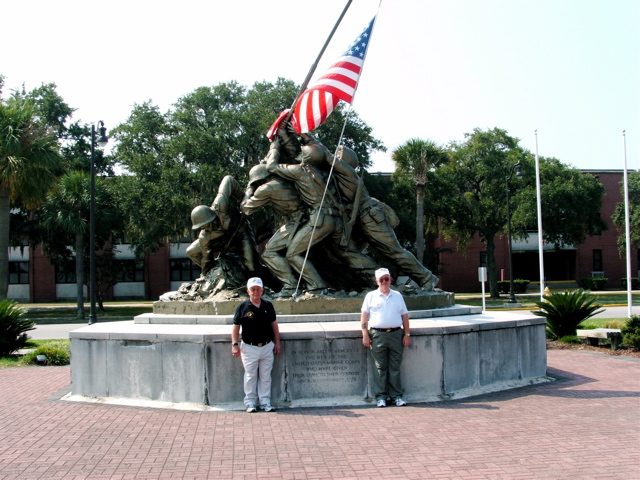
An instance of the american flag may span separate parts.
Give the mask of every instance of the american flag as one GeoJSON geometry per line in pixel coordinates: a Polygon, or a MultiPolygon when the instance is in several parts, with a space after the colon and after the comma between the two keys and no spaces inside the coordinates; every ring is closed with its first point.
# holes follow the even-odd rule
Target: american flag
{"type": "MultiPolygon", "coordinates": [[[[312,131],[324,122],[340,100],[351,103],[355,94],[375,20],[375,16],[369,23],[365,29],[329,69],[306,90],[302,94],[297,102],[291,117],[291,123],[297,133],[304,133],[312,131]]],[[[267,135],[271,140],[277,131],[278,127],[288,112],[284,111],[268,131],[267,135]]]]}

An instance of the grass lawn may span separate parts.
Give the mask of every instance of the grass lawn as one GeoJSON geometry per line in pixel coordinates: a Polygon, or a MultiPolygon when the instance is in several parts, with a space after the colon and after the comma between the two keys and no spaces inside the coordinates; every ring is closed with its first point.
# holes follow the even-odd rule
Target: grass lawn
{"type": "MultiPolygon", "coordinates": [[[[609,306],[627,305],[627,295],[620,293],[597,293],[592,295],[596,297],[596,302],[604,307],[609,306]]],[[[478,306],[482,306],[482,298],[480,294],[456,294],[456,304],[478,306]]],[[[537,309],[535,303],[540,300],[539,294],[527,294],[525,295],[516,295],[516,301],[521,304],[521,309],[537,309]]],[[[508,302],[509,296],[505,293],[498,299],[489,298],[487,293],[485,299],[486,309],[504,309],[504,305],[508,302]]],[[[633,294],[632,299],[633,303],[640,302],[640,294],[633,294]]]]}
{"type": "MultiPolygon", "coordinates": [[[[70,304],[54,304],[48,305],[36,304],[21,305],[27,312],[25,316],[37,324],[58,323],[85,323],[89,320],[90,310],[88,306],[84,309],[85,319],[77,319],[76,305],[70,304]]],[[[98,318],[108,321],[127,320],[131,320],[134,316],[153,312],[153,306],[150,301],[148,306],[138,303],[129,305],[120,303],[112,305],[106,304],[104,312],[97,307],[97,314],[98,318]]]]}
{"type": "MultiPolygon", "coordinates": [[[[25,362],[22,355],[11,355],[7,356],[0,356],[0,368],[14,367],[31,366],[31,365],[25,362]]],[[[39,347],[47,344],[54,343],[58,344],[65,343],[67,346],[67,350],[70,342],[69,340],[61,340],[57,339],[51,340],[37,340],[29,339],[23,349],[35,349],[39,347]]]]}

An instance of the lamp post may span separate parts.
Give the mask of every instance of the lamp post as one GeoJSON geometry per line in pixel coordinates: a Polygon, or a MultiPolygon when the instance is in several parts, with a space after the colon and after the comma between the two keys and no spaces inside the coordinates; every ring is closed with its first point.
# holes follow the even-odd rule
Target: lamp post
{"type": "Polygon", "coordinates": [[[96,306],[97,293],[96,288],[96,266],[95,243],[95,230],[96,226],[95,209],[95,179],[96,175],[95,156],[95,150],[96,142],[100,147],[104,147],[108,141],[106,134],[106,129],[103,121],[99,121],[99,137],[96,141],[96,129],[93,123],[91,127],[91,164],[90,197],[90,237],[89,241],[90,259],[90,283],[89,287],[90,295],[90,311],[89,324],[97,323],[96,306]]]}
{"type": "Polygon", "coordinates": [[[509,266],[510,288],[510,297],[508,303],[513,304],[517,303],[514,292],[513,268],[512,265],[512,249],[511,226],[510,197],[509,182],[513,176],[514,170],[517,178],[522,178],[522,174],[521,163],[519,162],[512,166],[509,174],[506,178],[506,191],[507,209],[508,231],[508,254],[509,266]]]}

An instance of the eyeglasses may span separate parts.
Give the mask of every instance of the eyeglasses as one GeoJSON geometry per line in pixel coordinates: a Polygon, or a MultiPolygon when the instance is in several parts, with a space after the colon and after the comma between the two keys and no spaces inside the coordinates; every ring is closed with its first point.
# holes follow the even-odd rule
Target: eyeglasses
{"type": "Polygon", "coordinates": [[[392,279],[391,278],[387,276],[388,277],[383,277],[379,278],[379,281],[382,282],[388,282],[392,279]]]}

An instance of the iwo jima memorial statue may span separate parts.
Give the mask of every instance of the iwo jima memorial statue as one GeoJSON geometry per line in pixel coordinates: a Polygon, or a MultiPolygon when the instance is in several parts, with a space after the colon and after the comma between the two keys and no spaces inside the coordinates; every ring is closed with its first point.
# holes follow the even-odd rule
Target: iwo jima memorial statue
{"type": "Polygon", "coordinates": [[[333,66],[307,89],[316,61],[291,109],[283,111],[268,131],[271,147],[262,160],[250,169],[248,185],[243,186],[231,175],[223,178],[211,206],[197,205],[191,213],[192,225],[199,237],[187,249],[188,256],[203,269],[200,278],[154,304],[154,313],[137,316],[132,322],[99,323],[71,332],[71,400],[118,399],[179,403],[220,408],[242,409],[242,365],[230,355],[230,337],[235,306],[246,297],[246,279],[257,275],[265,281],[265,298],[272,300],[277,312],[283,353],[276,358],[272,375],[272,404],[279,406],[366,404],[371,401],[371,373],[374,364],[363,346],[359,318],[364,293],[376,288],[374,270],[384,266],[407,279],[393,288],[403,293],[410,315],[412,341],[401,367],[408,401],[443,400],[546,381],[545,319],[511,312],[482,313],[480,308],[455,305],[454,295],[436,288],[439,279],[400,244],[393,230],[399,221],[390,206],[371,196],[356,170],[359,161],[353,149],[340,145],[332,152],[309,133],[328,117],[339,100],[352,103],[376,17],[333,66]],[[279,221],[271,238],[257,249],[251,222],[252,214],[269,207],[279,221]]]}

